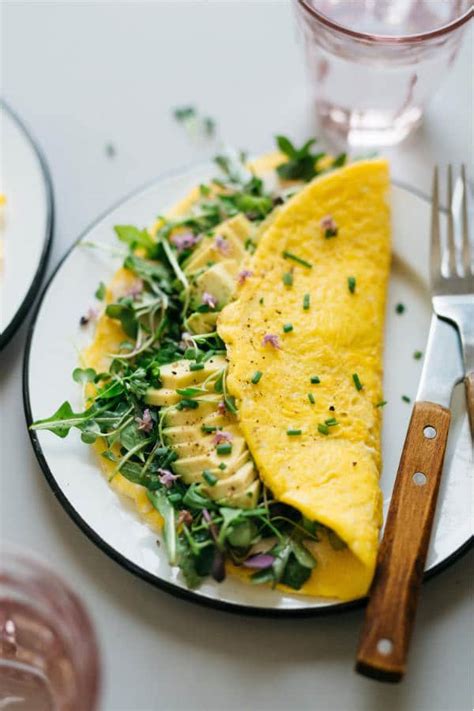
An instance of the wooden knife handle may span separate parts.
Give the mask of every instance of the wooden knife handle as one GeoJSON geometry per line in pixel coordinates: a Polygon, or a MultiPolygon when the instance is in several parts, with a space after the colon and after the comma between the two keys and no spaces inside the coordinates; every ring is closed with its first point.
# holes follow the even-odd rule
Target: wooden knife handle
{"type": "Polygon", "coordinates": [[[474,441],[474,372],[470,372],[465,377],[466,401],[469,418],[471,432],[471,436],[474,441]]]}
{"type": "Polygon", "coordinates": [[[401,458],[376,567],[357,655],[356,672],[383,681],[395,682],[400,681],[405,672],[409,643],[414,622],[420,586],[422,580],[441,476],[451,416],[450,411],[439,405],[427,402],[417,402],[414,406],[401,458]]]}

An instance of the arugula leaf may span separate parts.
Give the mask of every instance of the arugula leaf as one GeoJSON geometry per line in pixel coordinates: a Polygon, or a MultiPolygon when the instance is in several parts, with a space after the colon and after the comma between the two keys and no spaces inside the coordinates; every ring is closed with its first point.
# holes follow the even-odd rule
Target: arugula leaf
{"type": "Polygon", "coordinates": [[[84,425],[80,427],[81,431],[81,439],[84,443],[89,444],[94,443],[97,439],[102,434],[99,423],[93,420],[87,420],[84,425]]]}
{"type": "Polygon", "coordinates": [[[120,432],[120,443],[126,450],[130,451],[143,442],[144,436],[141,431],[139,431],[135,423],[131,423],[120,432]]]}
{"type": "Polygon", "coordinates": [[[65,438],[68,434],[71,428],[80,425],[87,417],[87,411],[82,413],[74,413],[69,402],[65,401],[51,417],[37,421],[29,428],[33,430],[41,430],[46,429],[52,432],[61,438],[65,438]]]}
{"type": "Polygon", "coordinates": [[[129,246],[131,250],[141,247],[145,249],[147,253],[152,254],[156,247],[155,241],[150,235],[147,230],[140,230],[136,227],[131,225],[114,225],[114,230],[119,240],[129,246]]]}
{"type": "Polygon", "coordinates": [[[316,143],[316,139],[309,139],[299,150],[294,146],[289,139],[284,136],[276,136],[277,144],[281,151],[288,157],[288,161],[277,167],[277,172],[280,177],[285,180],[300,180],[309,181],[318,174],[317,165],[318,160],[325,156],[324,152],[313,154],[311,151],[312,146],[316,143]]]}
{"type": "Polygon", "coordinates": [[[197,571],[197,565],[200,555],[200,554],[195,555],[191,549],[188,541],[181,535],[178,540],[178,565],[184,577],[187,586],[191,589],[198,587],[202,579],[201,575],[197,571]]]}
{"type": "Polygon", "coordinates": [[[176,532],[176,523],[175,510],[164,492],[159,490],[154,492],[147,490],[147,494],[148,498],[161,515],[164,522],[163,535],[170,564],[175,565],[177,561],[178,550],[176,532]]]}
{"type": "Polygon", "coordinates": [[[132,307],[122,303],[115,303],[113,304],[109,304],[106,308],[106,315],[113,319],[119,320],[126,335],[134,339],[137,337],[138,325],[134,310],[132,307]]]}
{"type": "Polygon", "coordinates": [[[134,272],[139,277],[152,286],[156,282],[162,290],[169,294],[173,291],[171,284],[170,274],[166,267],[162,262],[154,261],[149,261],[135,255],[128,255],[124,262],[124,267],[134,272]]]}
{"type": "Polygon", "coordinates": [[[201,510],[205,508],[212,509],[210,508],[215,508],[214,502],[210,499],[202,494],[199,490],[197,484],[192,484],[187,490],[183,498],[183,503],[184,507],[188,507],[195,510],[201,510]]]}
{"type": "Polygon", "coordinates": [[[292,553],[288,559],[283,573],[280,582],[296,590],[300,589],[304,583],[308,580],[311,575],[311,569],[305,566],[301,565],[297,558],[292,553]]]}

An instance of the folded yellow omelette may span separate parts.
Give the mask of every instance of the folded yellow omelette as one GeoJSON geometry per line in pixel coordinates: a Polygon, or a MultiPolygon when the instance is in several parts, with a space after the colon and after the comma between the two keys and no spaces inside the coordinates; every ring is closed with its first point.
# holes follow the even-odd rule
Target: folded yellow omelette
{"type": "MultiPolygon", "coordinates": [[[[299,593],[349,599],[366,594],[373,575],[381,518],[380,467],[380,435],[382,387],[382,347],[385,301],[390,259],[390,219],[387,197],[389,185],[388,165],[383,159],[358,162],[313,180],[274,214],[259,239],[255,254],[245,266],[250,275],[239,288],[235,300],[220,313],[216,327],[227,348],[229,364],[227,388],[236,399],[239,425],[262,480],[275,497],[335,532],[347,547],[333,546],[324,534],[319,542],[307,544],[317,558],[317,566],[299,593]],[[261,373],[258,383],[252,383],[252,374],[261,373]]],[[[104,315],[99,319],[94,342],[84,354],[84,365],[102,370],[124,335],[118,323],[104,315]]],[[[117,491],[131,497],[150,524],[159,527],[160,519],[147,497],[144,488],[116,474],[110,482],[117,491]]],[[[107,301],[112,301],[128,287],[134,275],[121,268],[109,287],[107,301]]],[[[276,154],[254,162],[254,170],[263,175],[282,160],[276,154]]],[[[197,198],[196,191],[173,210],[174,215],[185,213],[197,198]]],[[[114,464],[102,458],[101,465],[109,475],[113,473],[114,464]]],[[[232,571],[245,577],[240,568],[229,566],[232,571]]]]}

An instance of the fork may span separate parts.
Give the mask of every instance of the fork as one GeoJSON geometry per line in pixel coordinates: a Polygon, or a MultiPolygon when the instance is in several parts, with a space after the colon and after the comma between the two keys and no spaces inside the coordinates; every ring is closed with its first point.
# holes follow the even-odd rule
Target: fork
{"type": "Polygon", "coordinates": [[[465,373],[471,428],[473,423],[474,295],[474,282],[468,231],[468,217],[466,172],[464,166],[453,192],[453,170],[448,168],[448,220],[447,233],[442,241],[439,220],[439,187],[438,168],[434,171],[431,228],[431,271],[433,314],[420,381],[392,494],[383,537],[378,553],[377,562],[357,655],[356,671],[382,681],[398,682],[405,674],[409,647],[434,518],[451,418],[450,405],[453,388],[465,373]],[[464,352],[464,364],[461,357],[461,339],[464,352]]]}
{"type": "Polygon", "coordinates": [[[451,322],[456,326],[461,340],[465,370],[466,399],[472,436],[474,439],[474,260],[473,249],[469,237],[468,212],[469,188],[466,177],[465,165],[461,165],[461,177],[457,180],[453,191],[453,170],[450,164],[447,171],[447,197],[448,203],[447,232],[443,251],[439,218],[439,187],[438,166],[434,168],[432,200],[431,241],[431,257],[430,261],[433,309],[438,316],[451,322]]]}

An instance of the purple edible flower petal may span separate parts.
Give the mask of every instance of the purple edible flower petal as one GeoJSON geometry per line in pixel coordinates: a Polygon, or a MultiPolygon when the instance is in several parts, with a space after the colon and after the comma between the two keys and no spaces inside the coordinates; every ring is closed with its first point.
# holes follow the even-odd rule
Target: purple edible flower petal
{"type": "Polygon", "coordinates": [[[165,469],[158,469],[159,479],[160,483],[167,488],[171,488],[172,484],[180,477],[174,474],[170,471],[165,469]]]}
{"type": "Polygon", "coordinates": [[[220,401],[218,404],[217,409],[219,413],[223,415],[224,414],[227,412],[227,408],[225,403],[224,401],[220,401]]]}
{"type": "Polygon", "coordinates": [[[204,508],[202,514],[203,512],[203,519],[208,523],[208,527],[211,534],[213,538],[217,541],[218,535],[218,530],[217,526],[213,523],[212,522],[212,518],[209,512],[206,508],[204,508]]]}
{"type": "Polygon", "coordinates": [[[275,560],[274,556],[267,554],[258,554],[248,558],[243,564],[246,567],[260,570],[265,569],[271,566],[275,560]]]}
{"type": "Polygon", "coordinates": [[[320,226],[322,230],[337,230],[337,226],[335,221],[332,215],[326,215],[325,217],[321,218],[319,225],[320,226]]]}
{"type": "Polygon", "coordinates": [[[187,249],[193,248],[199,239],[191,232],[186,232],[177,234],[171,236],[170,241],[176,248],[179,253],[187,249]]]}
{"type": "Polygon", "coordinates": [[[217,298],[208,292],[204,292],[202,296],[202,302],[203,304],[208,306],[212,309],[215,309],[217,305],[217,298]]]}
{"type": "Polygon", "coordinates": [[[229,244],[225,238],[220,235],[217,235],[214,240],[214,245],[218,251],[222,253],[223,254],[227,254],[229,251],[229,244]]]}
{"type": "Polygon", "coordinates": [[[193,517],[191,513],[187,510],[186,509],[182,509],[179,513],[178,517],[177,522],[178,525],[183,524],[190,525],[193,521],[193,517]]]}
{"type": "Polygon", "coordinates": [[[143,281],[140,279],[136,279],[134,282],[127,291],[126,290],[125,296],[129,296],[135,299],[138,296],[142,293],[144,286],[143,281]]]}
{"type": "Polygon", "coordinates": [[[153,428],[153,419],[150,411],[147,407],[143,412],[142,417],[136,417],[135,420],[138,426],[138,429],[144,432],[149,433],[153,428]]]}
{"type": "Polygon", "coordinates": [[[233,435],[229,432],[221,431],[217,431],[213,438],[213,443],[217,445],[223,443],[231,442],[233,439],[233,435]]]}
{"type": "Polygon", "coordinates": [[[280,348],[280,345],[278,336],[273,334],[265,334],[263,338],[262,343],[264,346],[268,344],[272,345],[275,348],[280,348]]]}
{"type": "Polygon", "coordinates": [[[253,272],[249,270],[245,269],[244,269],[238,273],[238,283],[239,285],[243,285],[247,279],[248,278],[252,276],[253,276],[253,272]]]}

